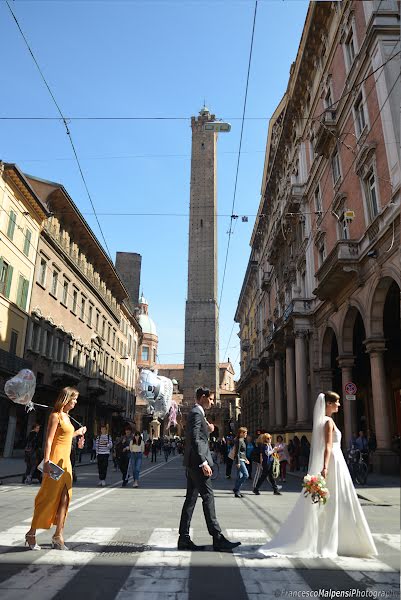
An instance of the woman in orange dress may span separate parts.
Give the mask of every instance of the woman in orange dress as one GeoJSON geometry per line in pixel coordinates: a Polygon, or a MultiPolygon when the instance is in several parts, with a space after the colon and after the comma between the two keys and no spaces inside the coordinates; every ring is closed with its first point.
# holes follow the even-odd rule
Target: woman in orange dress
{"type": "Polygon", "coordinates": [[[40,546],[36,542],[36,529],[49,529],[52,525],[56,525],[56,530],[52,540],[53,549],[65,550],[69,549],[64,545],[63,532],[69,504],[72,494],[72,470],[70,456],[73,437],[84,435],[86,431],[86,426],[75,430],[70,420],[69,411],[75,407],[79,394],[78,390],[72,387],[66,387],[61,390],[49,419],[44,454],[43,481],[35,500],[35,507],[31,527],[26,536],[26,544],[32,550],[40,550],[40,546]],[[64,471],[59,480],[55,480],[50,477],[51,470],[49,460],[61,467],[64,471]]]}

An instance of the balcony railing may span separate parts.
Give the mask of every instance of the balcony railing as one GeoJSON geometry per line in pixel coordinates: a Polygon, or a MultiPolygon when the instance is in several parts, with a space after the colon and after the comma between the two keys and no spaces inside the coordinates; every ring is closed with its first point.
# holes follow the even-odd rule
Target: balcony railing
{"type": "Polygon", "coordinates": [[[82,374],[80,368],[77,367],[66,362],[54,362],[52,365],[52,380],[68,380],[77,383],[82,379],[82,374]]]}
{"type": "Polygon", "coordinates": [[[336,114],[335,110],[330,110],[325,112],[321,120],[318,122],[315,134],[315,150],[316,154],[326,156],[324,157],[329,158],[333,146],[336,140],[337,123],[336,122],[336,114]]]}
{"type": "Polygon", "coordinates": [[[31,369],[32,364],[24,359],[15,355],[11,354],[7,351],[0,349],[0,372],[13,375],[17,373],[23,369],[31,369]]]}
{"type": "Polygon", "coordinates": [[[91,393],[98,394],[104,394],[107,390],[107,383],[105,379],[100,375],[97,375],[97,376],[90,378],[88,382],[88,389],[91,393]]]}
{"type": "Polygon", "coordinates": [[[359,269],[358,263],[359,255],[359,246],[357,242],[346,240],[340,240],[336,245],[315,275],[319,284],[313,293],[323,300],[330,298],[350,280],[358,275],[359,269]]]}

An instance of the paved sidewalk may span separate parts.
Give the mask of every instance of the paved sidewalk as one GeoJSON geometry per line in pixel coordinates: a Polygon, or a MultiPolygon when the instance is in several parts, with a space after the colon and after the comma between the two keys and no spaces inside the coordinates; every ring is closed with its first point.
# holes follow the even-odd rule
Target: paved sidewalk
{"type": "MultiPolygon", "coordinates": [[[[4,479],[8,479],[14,477],[22,477],[25,473],[26,467],[24,459],[20,457],[10,458],[6,458],[0,457],[0,481],[4,479]]],[[[86,453],[82,455],[82,463],[76,462],[75,467],[83,466],[90,464],[90,453],[86,453]]]]}
{"type": "MultiPolygon", "coordinates": [[[[373,473],[369,473],[368,480],[366,485],[362,485],[354,484],[359,498],[363,500],[367,500],[375,504],[386,504],[394,506],[400,506],[400,478],[394,475],[385,475],[373,473]]],[[[302,479],[306,473],[300,471],[294,472],[287,471],[287,476],[302,479]]]]}

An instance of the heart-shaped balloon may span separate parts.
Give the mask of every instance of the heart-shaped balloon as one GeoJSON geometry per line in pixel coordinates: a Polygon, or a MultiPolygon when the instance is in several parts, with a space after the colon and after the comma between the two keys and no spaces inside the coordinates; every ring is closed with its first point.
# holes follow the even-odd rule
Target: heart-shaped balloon
{"type": "Polygon", "coordinates": [[[36,386],[36,378],[34,373],[28,369],[23,369],[5,383],[4,390],[9,399],[18,404],[25,405],[28,409],[33,408],[32,399],[34,395],[36,386]]]}

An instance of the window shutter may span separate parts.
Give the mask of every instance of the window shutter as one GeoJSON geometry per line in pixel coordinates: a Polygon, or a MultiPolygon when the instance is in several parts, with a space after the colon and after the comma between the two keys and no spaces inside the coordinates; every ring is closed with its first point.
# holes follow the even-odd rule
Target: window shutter
{"type": "Polygon", "coordinates": [[[24,278],[23,282],[22,295],[22,304],[21,308],[24,310],[26,310],[27,306],[27,302],[29,286],[29,282],[28,280],[24,278]]]}
{"type": "Polygon", "coordinates": [[[21,274],[19,277],[17,293],[16,299],[16,303],[21,309],[22,307],[22,293],[24,281],[24,278],[21,274]]]}
{"type": "Polygon", "coordinates": [[[9,265],[8,268],[7,275],[7,279],[5,283],[5,291],[4,293],[7,298],[9,298],[10,294],[11,285],[12,281],[13,269],[12,265],[9,265]]]}
{"type": "Polygon", "coordinates": [[[9,218],[9,220],[7,232],[7,235],[12,241],[14,234],[16,222],[16,214],[12,211],[10,211],[9,218]]]}
{"type": "Polygon", "coordinates": [[[24,243],[24,247],[23,251],[26,256],[29,256],[31,243],[32,233],[28,228],[26,230],[24,243]]]}

